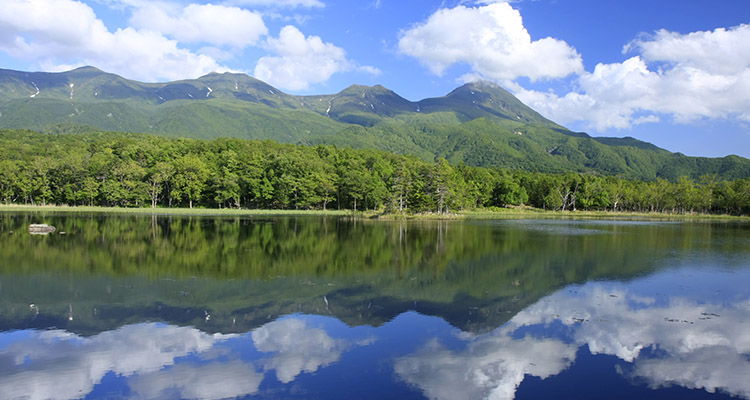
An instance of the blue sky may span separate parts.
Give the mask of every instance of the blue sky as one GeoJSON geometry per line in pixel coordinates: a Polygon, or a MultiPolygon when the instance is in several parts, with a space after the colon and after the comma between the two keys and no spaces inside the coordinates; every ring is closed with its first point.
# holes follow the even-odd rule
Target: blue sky
{"type": "Polygon", "coordinates": [[[209,0],[3,0],[0,4],[0,69],[62,71],[89,64],[131,79],[150,82],[194,78],[212,71],[246,72],[292,94],[333,94],[352,84],[382,84],[410,100],[441,96],[467,81],[482,79],[499,83],[537,111],[568,128],[598,136],[632,136],[687,155],[720,156],[735,154],[750,158],[750,3],[746,0],[608,0],[441,0],[209,0]]]}

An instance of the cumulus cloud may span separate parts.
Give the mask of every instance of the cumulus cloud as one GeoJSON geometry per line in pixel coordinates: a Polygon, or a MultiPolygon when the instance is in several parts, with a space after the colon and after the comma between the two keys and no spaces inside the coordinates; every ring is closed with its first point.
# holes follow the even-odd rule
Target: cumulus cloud
{"type": "Polygon", "coordinates": [[[583,71],[582,59],[576,50],[563,41],[548,37],[533,42],[524,26],[520,13],[505,2],[484,2],[488,5],[477,7],[460,6],[449,9],[441,9],[429,17],[427,21],[401,33],[398,48],[401,53],[417,58],[435,74],[440,75],[450,66],[461,63],[468,64],[474,73],[488,79],[503,81],[513,80],[519,77],[527,77],[533,80],[548,78],[560,78],[583,71]]]}
{"type": "Polygon", "coordinates": [[[152,323],[127,326],[87,338],[58,330],[30,332],[26,338],[12,343],[8,348],[0,353],[0,363],[2,370],[0,377],[0,398],[60,399],[78,398],[83,394],[89,393],[98,382],[110,371],[122,376],[155,373],[165,366],[174,364],[176,358],[195,352],[206,351],[219,341],[225,340],[229,336],[205,334],[193,328],[175,327],[152,323]]]}
{"type": "Polygon", "coordinates": [[[721,390],[737,396],[750,397],[750,384],[746,378],[750,372],[750,361],[746,356],[750,351],[750,303],[746,300],[736,304],[710,304],[679,297],[670,298],[664,305],[654,299],[631,294],[624,290],[606,289],[594,284],[578,290],[578,294],[559,292],[544,299],[515,316],[503,330],[512,331],[525,326],[551,323],[556,320],[571,328],[574,342],[580,346],[587,346],[593,354],[613,355],[634,365],[627,374],[645,379],[653,387],[676,385],[692,388],[704,389],[710,392],[721,390]],[[650,347],[659,350],[660,356],[643,356],[642,351],[650,347]]]}
{"type": "Polygon", "coordinates": [[[290,90],[307,90],[310,85],[327,81],[333,74],[359,68],[365,72],[374,72],[378,70],[371,67],[359,67],[347,58],[344,50],[330,43],[325,42],[318,36],[306,36],[295,27],[290,25],[283,27],[278,38],[267,38],[266,48],[275,55],[262,57],[258,60],[254,72],[255,77],[279,88],[290,90]]]}
{"type": "MultiPolygon", "coordinates": [[[[352,345],[344,340],[331,338],[324,330],[307,326],[306,321],[299,319],[290,318],[266,324],[252,332],[252,338],[255,346],[259,351],[274,354],[270,357],[264,360],[265,370],[275,370],[277,378],[281,383],[289,383],[298,375],[303,372],[311,373],[322,367],[329,365],[338,361],[343,351],[352,345]]],[[[364,345],[370,343],[366,341],[359,344],[364,345]]]]}
{"type": "Polygon", "coordinates": [[[238,48],[256,44],[261,37],[266,35],[268,31],[261,16],[257,13],[241,8],[209,4],[191,4],[185,7],[170,12],[172,7],[163,7],[157,2],[135,9],[130,22],[135,28],[151,30],[172,37],[180,42],[191,43],[207,43],[218,46],[230,46],[238,48]]]}
{"type": "Polygon", "coordinates": [[[0,352],[0,398],[61,399],[78,398],[91,392],[104,376],[111,373],[124,377],[134,396],[140,398],[184,398],[209,399],[232,398],[256,393],[265,375],[263,371],[274,370],[279,381],[290,384],[302,372],[312,373],[339,360],[343,352],[353,347],[370,345],[375,339],[365,337],[359,340],[331,338],[324,329],[310,326],[303,318],[288,318],[272,322],[245,335],[208,334],[191,327],[178,327],[155,323],[131,325],[86,338],[60,330],[38,331],[25,331],[15,334],[0,352]],[[246,360],[239,357],[232,349],[237,341],[244,344],[250,340],[263,355],[258,360],[246,360]]]}
{"type": "Polygon", "coordinates": [[[502,334],[483,336],[472,342],[462,351],[450,351],[434,340],[415,354],[397,359],[394,368],[395,372],[405,381],[420,388],[429,399],[477,399],[481,398],[504,399],[513,399],[518,386],[527,374],[544,378],[559,373],[568,367],[574,358],[577,348],[552,339],[535,339],[527,337],[518,341],[502,334]]]}
{"type": "Polygon", "coordinates": [[[720,391],[750,399],[750,384],[747,379],[750,369],[750,336],[750,301],[746,299],[736,302],[712,304],[683,297],[656,298],[629,292],[625,286],[591,283],[573,290],[563,290],[546,297],[514,316],[508,323],[488,334],[460,336],[468,343],[462,350],[451,350],[434,339],[416,353],[395,359],[394,370],[401,379],[420,388],[429,399],[451,399],[472,398],[513,399],[517,388],[527,374],[544,379],[562,372],[574,362],[577,350],[585,345],[591,353],[615,356],[630,364],[622,366],[622,373],[654,388],[667,387],[675,385],[712,392],[720,391]],[[559,324],[567,327],[564,342],[556,338],[544,338],[544,326],[559,324]],[[518,339],[518,332],[530,327],[536,334],[518,339]]]}
{"type": "Polygon", "coordinates": [[[639,52],[622,63],[598,64],[592,73],[581,73],[575,81],[576,89],[564,95],[527,90],[519,85],[513,85],[512,90],[520,99],[546,116],[560,123],[582,121],[590,128],[602,131],[609,128],[626,129],[635,124],[660,120],[659,115],[669,115],[675,122],[686,123],[701,119],[734,119],[750,122],[750,51],[746,45],[750,40],[750,25],[742,25],[734,28],[684,34],[661,30],[652,35],[639,38],[625,46],[624,53],[639,52]]]}
{"type": "Polygon", "coordinates": [[[265,375],[257,372],[252,365],[236,360],[226,362],[205,364],[207,365],[179,364],[170,369],[128,379],[129,387],[141,398],[154,399],[159,398],[210,399],[229,399],[256,393],[265,375]]]}
{"type": "Polygon", "coordinates": [[[720,28],[713,31],[705,31],[682,34],[665,30],[659,30],[653,35],[645,35],[633,41],[624,48],[624,53],[633,50],[639,50],[644,58],[650,61],[662,61],[689,66],[714,74],[723,74],[730,75],[747,68],[750,60],[750,48],[746,46],[748,38],[750,38],[750,25],[745,24],[731,29],[720,28]]]}
{"type": "Polygon", "coordinates": [[[152,31],[134,29],[130,27],[110,32],[89,6],[73,0],[7,0],[0,3],[0,49],[19,59],[34,63],[44,70],[59,71],[74,66],[91,65],[135,79],[150,81],[196,77],[212,71],[227,70],[209,56],[195,53],[178,45],[177,41],[168,39],[162,34],[152,31]]]}
{"type": "Polygon", "coordinates": [[[662,121],[665,115],[677,123],[688,123],[703,119],[734,119],[750,123],[750,45],[750,25],[744,24],[733,28],[684,34],[662,30],[649,35],[642,35],[624,46],[623,53],[629,56],[624,62],[596,65],[593,71],[584,71],[581,55],[564,41],[549,37],[533,41],[523,24],[520,12],[505,0],[479,0],[474,7],[462,5],[438,10],[424,22],[402,32],[398,45],[399,52],[416,58],[434,74],[441,75],[453,65],[464,64],[472,70],[458,80],[465,81],[484,79],[494,80],[506,86],[521,100],[547,117],[561,124],[580,122],[587,128],[602,132],[608,129],[628,129],[635,125],[662,121]],[[564,93],[530,90],[518,83],[520,76],[532,80],[570,78],[574,90],[564,93]]]}
{"type": "Polygon", "coordinates": [[[669,387],[675,385],[691,389],[703,389],[710,393],[721,391],[743,398],[750,398],[750,385],[748,385],[747,378],[750,374],[750,366],[746,355],[739,354],[735,351],[725,346],[715,346],[702,348],[689,353],[666,359],[647,359],[639,360],[629,374],[638,377],[649,383],[650,387],[655,388],[669,387]]]}

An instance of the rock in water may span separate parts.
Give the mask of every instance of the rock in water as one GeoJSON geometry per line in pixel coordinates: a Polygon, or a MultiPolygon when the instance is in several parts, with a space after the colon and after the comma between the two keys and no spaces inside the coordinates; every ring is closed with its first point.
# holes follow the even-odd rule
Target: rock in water
{"type": "Polygon", "coordinates": [[[44,235],[55,232],[56,228],[53,226],[45,224],[30,224],[28,229],[30,234],[39,234],[44,235]]]}

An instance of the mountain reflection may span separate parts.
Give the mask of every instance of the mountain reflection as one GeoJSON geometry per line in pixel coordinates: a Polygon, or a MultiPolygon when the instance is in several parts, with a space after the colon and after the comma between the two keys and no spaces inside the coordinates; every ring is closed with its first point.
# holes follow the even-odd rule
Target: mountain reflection
{"type": "Polygon", "coordinates": [[[199,326],[206,331],[242,333],[263,325],[269,318],[296,313],[329,314],[349,324],[378,326],[409,310],[440,317],[464,331],[487,332],[501,325],[512,316],[544,296],[567,285],[595,279],[630,279],[657,271],[677,260],[703,254],[733,256],[724,262],[742,265],[750,254],[747,228],[717,224],[680,224],[626,221],[460,221],[374,222],[331,218],[234,218],[170,216],[107,216],[0,214],[0,330],[61,328],[87,336],[137,322],[160,321],[175,325],[199,326]],[[67,234],[39,237],[20,234],[30,222],[52,223],[67,234]],[[37,306],[30,315],[29,304],[37,306]]]}
{"type": "Polygon", "coordinates": [[[596,397],[645,398],[676,398],[693,388],[700,399],[714,392],[750,399],[750,225],[741,223],[666,223],[639,221],[536,220],[532,221],[377,222],[332,218],[242,218],[42,215],[0,212],[0,399],[138,398],[400,398],[505,398],[548,397],[563,386],[603,391],[596,397]],[[24,227],[40,219],[67,231],[67,235],[29,236],[24,227]],[[606,369],[606,384],[590,377],[606,369]]]}
{"type": "MultiPolygon", "coordinates": [[[[286,393],[287,397],[305,397],[311,380],[295,381],[306,375],[319,381],[313,384],[337,389],[342,370],[394,369],[383,373],[404,383],[430,399],[512,399],[528,376],[549,380],[569,369],[578,368],[576,360],[584,346],[592,354],[614,356],[609,368],[631,382],[644,382],[653,390],[676,385],[750,399],[750,298],[745,290],[717,296],[709,303],[687,293],[644,295],[643,280],[632,283],[593,282],[563,289],[524,309],[499,328],[484,334],[461,332],[439,318],[408,312],[379,327],[349,327],[335,318],[310,315],[289,315],[243,334],[209,334],[193,327],[180,327],[156,323],[140,323],[86,337],[59,330],[5,332],[0,335],[0,398],[61,399],[83,398],[88,393],[107,393],[109,397],[136,398],[187,398],[216,399],[253,396],[268,397],[286,393]],[[108,379],[119,379],[126,390],[102,389],[108,379]],[[335,373],[317,375],[335,365],[340,367],[335,373]]],[[[746,280],[750,272],[724,274],[721,280],[746,280]]],[[[662,279],[674,279],[674,273],[666,273],[662,279]]]]}
{"type": "Polygon", "coordinates": [[[490,333],[469,338],[464,349],[454,350],[434,340],[416,352],[396,360],[395,370],[403,380],[418,387],[431,399],[489,398],[511,400],[526,375],[546,378],[561,372],[571,365],[579,348],[586,346],[591,353],[615,356],[625,363],[613,367],[626,377],[646,382],[653,389],[676,385],[691,389],[703,389],[710,393],[721,392],[744,398],[750,398],[750,334],[750,297],[710,303],[688,296],[646,296],[632,291],[624,284],[589,283],[583,286],[560,291],[542,299],[516,315],[506,324],[490,333]]]}

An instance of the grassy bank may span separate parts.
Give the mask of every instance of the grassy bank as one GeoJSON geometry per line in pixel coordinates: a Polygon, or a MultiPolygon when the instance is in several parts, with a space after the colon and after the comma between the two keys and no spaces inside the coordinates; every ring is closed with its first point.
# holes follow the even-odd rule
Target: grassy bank
{"type": "Polygon", "coordinates": [[[189,215],[212,216],[250,216],[254,215],[267,216],[289,216],[294,215],[303,216],[350,216],[354,213],[348,210],[267,210],[233,209],[177,208],[130,208],[114,207],[80,206],[73,207],[69,206],[57,206],[53,205],[45,206],[11,205],[0,205],[0,212],[7,212],[11,211],[20,212],[89,213],[126,214],[165,215],[189,215]]]}
{"type": "Polygon", "coordinates": [[[354,212],[350,210],[264,210],[242,209],[169,208],[134,208],[83,206],[76,207],[64,206],[54,206],[0,205],[0,212],[102,213],[109,214],[179,215],[216,216],[345,216],[365,219],[389,221],[406,220],[477,220],[537,218],[606,219],[644,219],[681,221],[702,220],[715,220],[750,221],[750,216],[741,216],[698,214],[638,213],[628,212],[594,211],[552,211],[526,207],[483,210],[466,210],[448,214],[429,213],[411,214],[391,214],[375,211],[354,212]]]}

